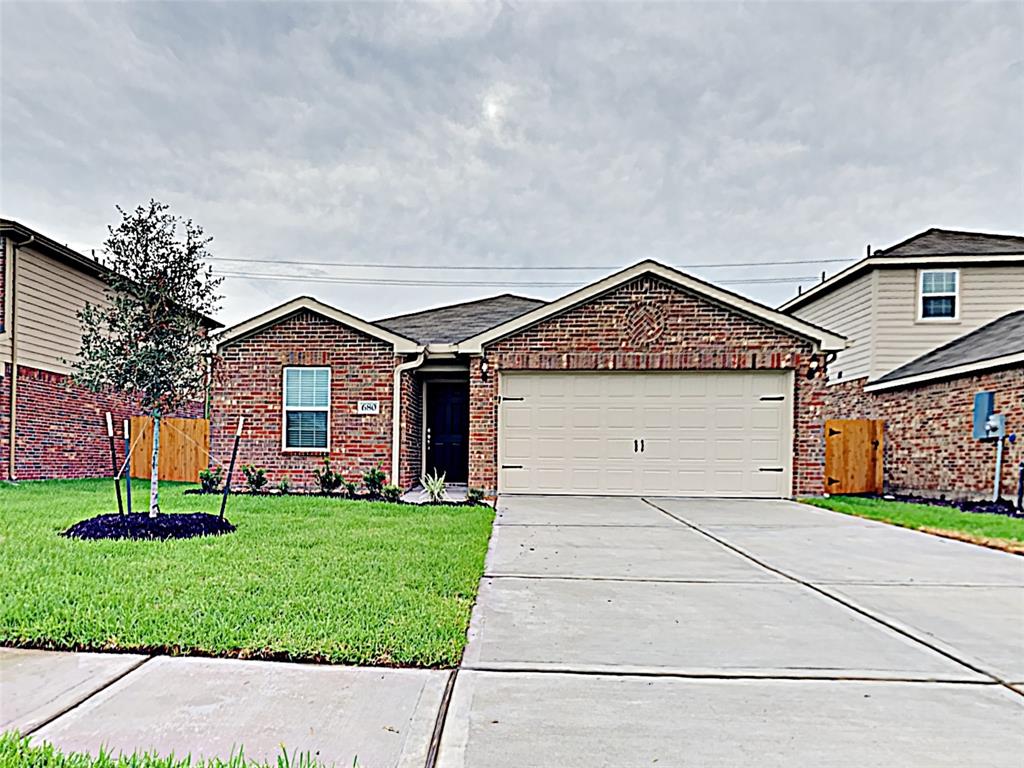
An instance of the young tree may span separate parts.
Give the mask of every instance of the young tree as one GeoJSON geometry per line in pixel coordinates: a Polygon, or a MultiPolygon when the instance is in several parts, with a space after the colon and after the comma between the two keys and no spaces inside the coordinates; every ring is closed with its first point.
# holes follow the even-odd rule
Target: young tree
{"type": "Polygon", "coordinates": [[[117,207],[122,221],[108,228],[105,265],[113,270],[106,293],[108,307],[87,304],[78,314],[83,332],[79,359],[73,366],[73,380],[91,390],[112,390],[137,399],[143,411],[154,420],[149,513],[152,518],[159,514],[158,471],[161,415],[204,397],[208,364],[209,346],[203,319],[217,310],[221,297],[215,292],[223,279],[215,277],[207,264],[209,239],[198,224],[170,213],[168,205],[154,200],[129,212],[117,207]]]}

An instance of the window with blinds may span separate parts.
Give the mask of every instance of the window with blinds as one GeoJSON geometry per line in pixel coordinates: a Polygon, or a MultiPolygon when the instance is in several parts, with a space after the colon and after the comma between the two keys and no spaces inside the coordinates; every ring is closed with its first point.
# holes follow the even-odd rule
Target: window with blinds
{"type": "Polygon", "coordinates": [[[330,369],[325,367],[286,367],[284,371],[283,392],[284,409],[283,444],[285,449],[302,450],[326,450],[329,446],[330,382],[330,369]]]}

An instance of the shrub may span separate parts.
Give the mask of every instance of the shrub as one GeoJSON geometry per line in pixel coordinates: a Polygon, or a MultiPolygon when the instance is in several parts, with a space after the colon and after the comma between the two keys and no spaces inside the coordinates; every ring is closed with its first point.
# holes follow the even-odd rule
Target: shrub
{"type": "Polygon", "coordinates": [[[223,468],[218,466],[213,468],[204,469],[199,472],[199,479],[202,493],[214,493],[219,492],[223,478],[223,468]]]}
{"type": "Polygon", "coordinates": [[[467,491],[467,502],[474,504],[480,504],[483,500],[485,493],[483,489],[477,488],[469,488],[467,491]]]}
{"type": "Polygon", "coordinates": [[[348,481],[343,481],[344,486],[346,495],[350,498],[355,498],[357,493],[358,487],[357,483],[348,481]]]}
{"type": "Polygon", "coordinates": [[[265,469],[257,467],[253,465],[243,465],[241,469],[245,477],[246,484],[250,491],[257,494],[262,492],[262,490],[267,483],[266,473],[265,469]]]}
{"type": "Polygon", "coordinates": [[[444,499],[446,490],[445,473],[438,476],[435,469],[434,474],[422,477],[422,483],[429,496],[431,503],[438,503],[444,499]]]}
{"type": "Polygon", "coordinates": [[[385,501],[392,502],[397,502],[400,500],[402,492],[398,486],[391,484],[387,484],[381,490],[382,496],[385,501]]]}
{"type": "Polygon", "coordinates": [[[323,459],[323,469],[317,470],[313,470],[314,480],[315,483],[322,493],[331,493],[341,486],[344,482],[342,475],[332,469],[329,459],[323,459]]]}
{"type": "Polygon", "coordinates": [[[363,482],[369,494],[373,497],[379,497],[386,480],[386,474],[379,464],[377,467],[369,470],[363,475],[363,482]]]}
{"type": "Polygon", "coordinates": [[[291,484],[289,479],[287,475],[284,475],[277,485],[277,487],[280,493],[284,495],[290,493],[291,489],[291,484]]]}

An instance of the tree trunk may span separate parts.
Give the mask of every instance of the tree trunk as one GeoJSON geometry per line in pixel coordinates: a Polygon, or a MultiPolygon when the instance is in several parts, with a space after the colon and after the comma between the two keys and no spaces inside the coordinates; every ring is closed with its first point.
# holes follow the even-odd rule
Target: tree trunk
{"type": "Polygon", "coordinates": [[[149,517],[154,519],[159,513],[159,498],[158,481],[160,423],[161,417],[158,411],[152,415],[153,423],[153,442],[151,462],[151,471],[150,494],[149,517]]]}

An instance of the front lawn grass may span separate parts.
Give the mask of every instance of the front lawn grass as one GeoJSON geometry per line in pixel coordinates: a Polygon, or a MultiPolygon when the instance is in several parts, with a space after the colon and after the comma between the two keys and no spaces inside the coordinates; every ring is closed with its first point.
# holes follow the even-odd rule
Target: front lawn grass
{"type": "Polygon", "coordinates": [[[307,754],[290,755],[284,752],[274,764],[247,760],[240,750],[227,760],[213,759],[192,759],[188,756],[182,757],[162,757],[152,753],[135,753],[127,755],[116,755],[102,750],[95,756],[82,752],[64,753],[47,742],[35,743],[12,732],[0,734],[0,768],[274,768],[321,768],[322,764],[307,754]]]}
{"type": "MultiPolygon", "coordinates": [[[[42,648],[140,651],[384,665],[455,666],[461,658],[469,617],[483,569],[493,512],[489,507],[416,506],[307,497],[231,497],[227,515],[238,531],[219,536],[167,541],[80,541],[57,535],[72,523],[116,509],[111,480],[35,482],[0,486],[0,644],[42,648]]],[[[183,495],[184,484],[161,483],[161,510],[217,513],[220,497],[183,495]]],[[[147,490],[140,481],[133,495],[136,509],[145,510],[147,490]]]]}
{"type": "Polygon", "coordinates": [[[1024,518],[1016,518],[998,514],[965,512],[955,508],[851,496],[834,496],[827,498],[807,498],[801,500],[808,504],[835,511],[915,529],[1016,552],[1024,552],[1024,518]]]}

